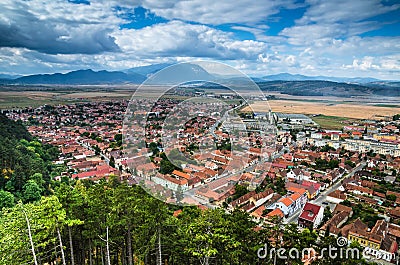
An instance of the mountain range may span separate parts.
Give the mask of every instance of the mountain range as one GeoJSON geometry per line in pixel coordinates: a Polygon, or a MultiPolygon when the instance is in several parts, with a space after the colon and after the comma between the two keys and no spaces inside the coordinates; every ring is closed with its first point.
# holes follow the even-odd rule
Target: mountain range
{"type": "Polygon", "coordinates": [[[280,73],[281,74],[263,76],[262,79],[268,81],[278,81],[276,80],[285,81],[299,81],[314,80],[338,82],[357,83],[367,83],[379,81],[381,80],[373,78],[366,77],[368,78],[358,77],[351,78],[339,77],[317,76],[306,76],[298,74],[280,73]]]}
{"type": "Polygon", "coordinates": [[[88,85],[111,84],[122,84],[127,83],[136,84],[140,84],[146,80],[147,84],[178,83],[193,80],[215,80],[214,76],[210,74],[200,66],[196,64],[182,63],[184,64],[178,64],[173,67],[167,67],[173,64],[159,64],[147,66],[131,68],[123,71],[108,71],[104,70],[100,71],[94,71],[90,69],[72,71],[67,73],[41,74],[30,75],[14,78],[7,76],[0,77],[0,84],[36,85],[46,85],[50,84],[59,85],[88,85]],[[155,75],[153,74],[163,69],[159,74],[155,75]]]}
{"type": "MultiPolygon", "coordinates": [[[[0,75],[0,84],[7,85],[91,85],[140,84],[144,82],[147,84],[177,84],[184,83],[188,81],[207,81],[197,83],[204,88],[213,87],[212,82],[218,83],[218,81],[224,79],[224,84],[229,83],[237,85],[246,84],[244,81],[248,82],[248,79],[240,77],[213,75],[197,64],[185,63],[175,65],[169,68],[172,64],[163,63],[131,68],[123,71],[94,71],[90,69],[73,71],[68,73],[42,74],[31,75],[19,77],[11,76],[4,76],[0,75]]],[[[281,93],[293,95],[324,96],[339,96],[343,97],[375,95],[396,97],[400,96],[400,81],[385,81],[372,78],[345,78],[321,76],[307,76],[296,74],[281,73],[279,74],[252,78],[259,86],[263,91],[280,91],[281,93]]]]}
{"type": "MultiPolygon", "coordinates": [[[[169,66],[175,65],[168,63],[162,63],[145,66],[136,67],[120,71],[94,71],[90,69],[72,71],[64,74],[60,73],[48,74],[39,74],[23,76],[14,75],[0,74],[0,83],[15,84],[69,84],[108,84],[131,83],[141,83],[147,78],[152,76],[157,72],[164,69],[156,79],[161,82],[161,79],[168,83],[178,80],[197,80],[201,79],[206,80],[212,80],[229,79],[233,81],[240,81],[240,77],[236,77],[219,75],[213,75],[209,73],[203,68],[197,64],[185,63],[176,65],[169,71],[169,66]],[[170,75],[176,75],[175,77],[170,75]]],[[[307,81],[314,80],[340,82],[362,84],[382,81],[378,79],[365,77],[356,77],[352,78],[340,77],[318,76],[307,76],[298,74],[280,73],[281,74],[268,75],[260,77],[251,77],[255,82],[276,81],[307,81]]]]}

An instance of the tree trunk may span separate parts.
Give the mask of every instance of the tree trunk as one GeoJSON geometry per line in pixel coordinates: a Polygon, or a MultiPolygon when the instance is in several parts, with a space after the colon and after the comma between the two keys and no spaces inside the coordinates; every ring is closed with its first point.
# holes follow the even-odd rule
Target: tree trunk
{"type": "Polygon", "coordinates": [[[162,252],[161,245],[160,228],[158,230],[158,262],[156,262],[160,265],[162,265],[162,252]]]}
{"type": "Polygon", "coordinates": [[[121,250],[121,259],[122,265],[126,265],[126,245],[125,243],[121,250]]]}
{"type": "Polygon", "coordinates": [[[104,265],[104,255],[103,248],[104,247],[100,246],[101,256],[101,264],[104,265]]]}
{"type": "Polygon", "coordinates": [[[111,265],[110,255],[109,244],[109,229],[107,225],[106,232],[106,243],[107,259],[107,265],[111,265]]]}
{"type": "Polygon", "coordinates": [[[31,248],[34,260],[35,265],[38,265],[35,251],[32,237],[30,223],[27,215],[25,211],[23,210],[22,210],[25,216],[28,228],[28,233],[31,246],[31,248]]]}
{"type": "Polygon", "coordinates": [[[81,252],[80,258],[80,262],[76,262],[79,264],[85,264],[86,262],[86,247],[84,243],[85,241],[83,237],[82,229],[80,229],[80,243],[81,241],[80,250],[80,254],[81,252]]]}
{"type": "Polygon", "coordinates": [[[92,256],[92,252],[91,239],[89,239],[89,264],[92,265],[93,265],[92,256]]]}
{"type": "Polygon", "coordinates": [[[128,251],[128,265],[133,265],[133,261],[132,248],[131,228],[129,224],[128,227],[127,237],[128,251]]]}
{"type": "Polygon", "coordinates": [[[71,261],[71,265],[75,265],[74,257],[74,253],[73,246],[71,226],[68,226],[69,239],[70,249],[71,261]]]}
{"type": "Polygon", "coordinates": [[[57,226],[57,232],[59,240],[60,247],[61,249],[61,253],[63,265],[66,265],[64,252],[63,248],[62,241],[59,228],[57,226]]]}
{"type": "Polygon", "coordinates": [[[101,255],[100,259],[101,257],[101,265],[104,265],[104,255],[103,246],[100,246],[100,251],[101,255]]]}

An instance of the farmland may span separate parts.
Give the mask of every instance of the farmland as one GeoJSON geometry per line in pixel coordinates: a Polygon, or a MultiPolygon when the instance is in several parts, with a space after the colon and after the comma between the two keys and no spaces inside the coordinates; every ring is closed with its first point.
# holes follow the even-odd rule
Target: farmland
{"type": "MultiPolygon", "coordinates": [[[[378,106],[363,104],[362,102],[358,103],[342,103],[334,102],[330,103],[322,102],[309,102],[290,100],[271,100],[267,102],[263,101],[257,101],[250,105],[255,112],[267,111],[271,108],[273,112],[294,113],[298,113],[312,115],[316,115],[320,114],[325,116],[342,117],[356,119],[380,119],[384,117],[392,116],[400,112],[400,108],[391,106],[389,107],[378,106]]],[[[249,110],[245,108],[244,111],[249,110]]]]}

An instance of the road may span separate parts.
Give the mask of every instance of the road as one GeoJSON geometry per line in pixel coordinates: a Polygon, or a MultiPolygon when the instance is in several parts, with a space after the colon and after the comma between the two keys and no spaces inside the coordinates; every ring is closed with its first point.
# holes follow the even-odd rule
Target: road
{"type": "Polygon", "coordinates": [[[355,172],[359,171],[360,170],[365,166],[365,162],[363,162],[361,163],[351,171],[351,172],[344,176],[340,179],[333,185],[331,186],[326,190],[316,199],[312,202],[318,205],[322,205],[322,202],[326,201],[326,195],[337,189],[341,186],[341,181],[345,179],[345,178],[349,178],[353,176],[354,176],[355,172]]]}
{"type": "MultiPolygon", "coordinates": [[[[89,150],[94,151],[95,151],[90,145],[86,144],[83,143],[78,141],[77,139],[76,142],[77,143],[89,150]]],[[[105,161],[109,166],[110,160],[106,155],[101,152],[100,151],[100,156],[104,158],[105,161]]]]}
{"type": "MultiPolygon", "coordinates": [[[[354,176],[355,172],[356,172],[362,169],[366,164],[365,162],[362,162],[350,172],[346,175],[336,181],[333,185],[329,187],[324,191],[320,193],[320,195],[316,199],[311,201],[311,203],[322,206],[324,206],[322,203],[326,201],[326,198],[328,194],[338,189],[342,184],[341,182],[345,179],[354,176]]],[[[285,220],[285,223],[289,223],[296,222],[300,214],[301,214],[301,209],[294,214],[290,217],[285,220]]]]}
{"type": "Polygon", "coordinates": [[[243,103],[225,112],[222,118],[214,123],[210,128],[210,133],[214,138],[218,138],[218,137],[215,133],[215,129],[221,124],[222,124],[226,121],[229,116],[231,112],[242,107],[246,105],[246,103],[243,103]]]}

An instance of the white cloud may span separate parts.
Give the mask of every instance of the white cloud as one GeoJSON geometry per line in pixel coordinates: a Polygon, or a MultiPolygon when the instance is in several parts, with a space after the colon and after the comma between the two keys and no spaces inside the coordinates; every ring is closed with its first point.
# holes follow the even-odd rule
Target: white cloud
{"type": "Polygon", "coordinates": [[[309,0],[305,2],[310,6],[302,18],[296,22],[301,25],[312,23],[334,24],[338,22],[345,24],[349,22],[357,22],[382,14],[398,9],[400,4],[387,5],[383,5],[380,0],[365,0],[359,1],[337,0],[333,1],[317,0],[309,0]]]}
{"type": "Polygon", "coordinates": [[[193,21],[205,24],[218,25],[228,23],[240,23],[248,25],[253,25],[260,24],[261,21],[265,21],[270,16],[278,13],[281,8],[293,8],[299,5],[292,0],[261,1],[256,3],[252,0],[243,0],[239,1],[225,0],[221,0],[217,1],[213,0],[193,0],[179,1],[167,0],[163,1],[155,0],[147,0],[130,2],[122,0],[123,1],[118,1],[119,4],[127,6],[140,5],[151,10],[158,15],[171,20],[175,19],[179,19],[187,21],[193,21]]]}
{"type": "Polygon", "coordinates": [[[107,51],[114,51],[119,50],[110,34],[116,28],[124,21],[116,16],[109,5],[94,2],[89,5],[71,3],[67,1],[57,0],[32,0],[28,1],[16,0],[5,0],[0,2],[0,9],[2,10],[0,16],[0,47],[20,47],[51,54],[64,53],[83,53],[92,54],[107,51]]]}
{"type": "Polygon", "coordinates": [[[341,66],[345,69],[349,69],[367,71],[374,71],[376,70],[381,71],[385,71],[396,72],[400,74],[400,56],[398,55],[396,56],[392,56],[376,58],[370,56],[366,56],[362,58],[357,58],[353,60],[352,64],[348,65],[341,66]]]}
{"type": "Polygon", "coordinates": [[[159,24],[139,29],[124,29],[114,32],[113,36],[116,40],[116,42],[123,52],[133,53],[139,56],[178,56],[201,57],[223,59],[235,59],[239,57],[248,58],[255,58],[266,49],[265,43],[251,40],[238,41],[233,39],[233,34],[214,29],[207,26],[187,24],[180,21],[171,21],[171,22],[159,24]]]}

